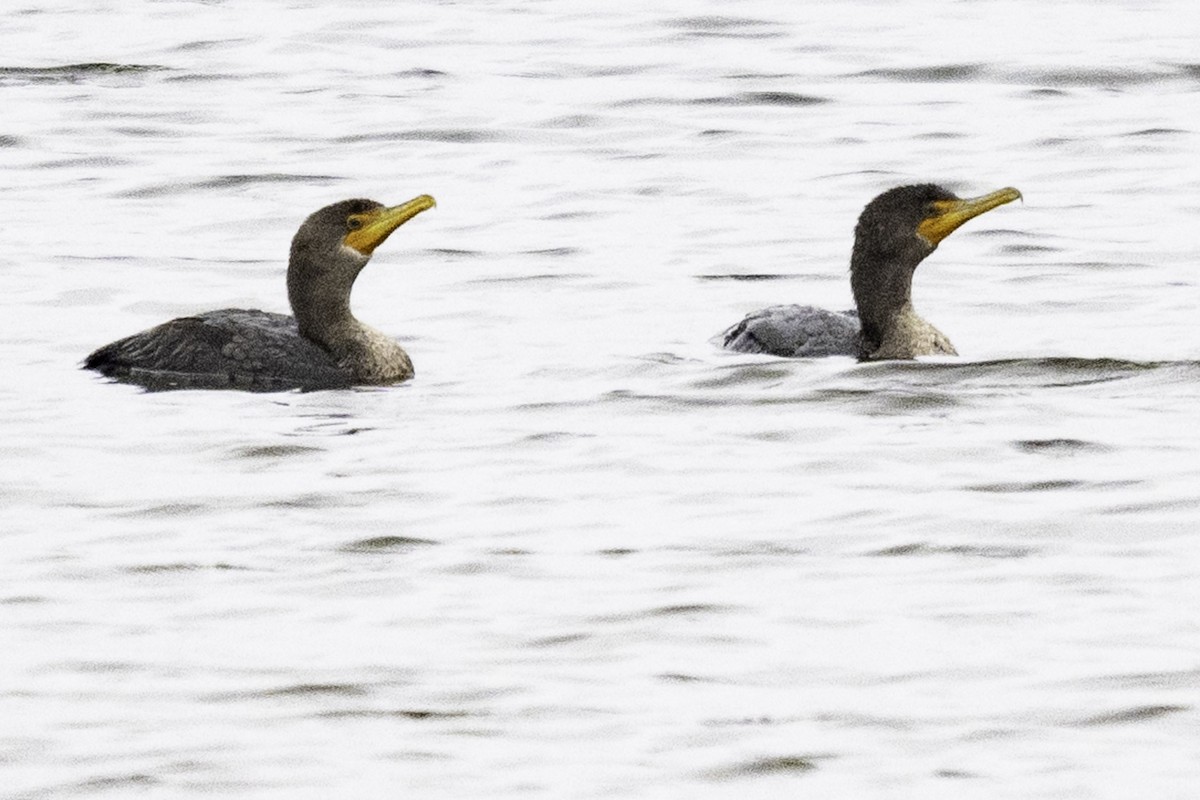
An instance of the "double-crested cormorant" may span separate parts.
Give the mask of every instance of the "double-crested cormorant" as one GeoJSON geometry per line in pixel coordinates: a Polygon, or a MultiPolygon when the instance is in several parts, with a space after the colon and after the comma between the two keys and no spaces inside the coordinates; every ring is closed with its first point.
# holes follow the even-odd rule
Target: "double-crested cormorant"
{"type": "Polygon", "coordinates": [[[851,355],[863,360],[906,359],[935,354],[958,355],[947,337],[917,314],[910,299],[914,269],[951,233],[968,220],[1022,196],[1015,188],[1006,188],[976,198],[961,199],[939,185],[925,184],[894,188],[876,197],[866,206],[857,223],[850,268],[852,290],[857,308],[856,312],[832,312],[808,306],[789,305],[773,306],[751,314],[722,335],[724,347],[739,351],[793,357],[851,355]]]}
{"type": "Polygon", "coordinates": [[[87,357],[84,367],[118,379],[157,389],[188,388],[264,390],[345,388],[354,385],[395,383],[413,377],[412,361],[396,341],[356,319],[350,309],[350,295],[355,280],[377,247],[404,222],[435,205],[433,197],[422,195],[390,209],[372,200],[354,199],[331,204],[308,217],[293,238],[287,275],[288,298],[295,317],[257,310],[225,309],[179,318],[102,347],[87,357]]]}

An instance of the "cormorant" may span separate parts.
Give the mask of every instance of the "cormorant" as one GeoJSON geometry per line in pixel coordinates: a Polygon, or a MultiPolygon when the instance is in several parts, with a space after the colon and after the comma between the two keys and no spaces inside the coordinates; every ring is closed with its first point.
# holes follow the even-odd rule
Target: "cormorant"
{"type": "Polygon", "coordinates": [[[935,354],[958,355],[948,338],[914,311],[911,296],[913,271],[942,241],[963,223],[996,207],[1022,197],[1018,190],[1008,187],[976,198],[962,199],[938,185],[924,184],[893,188],[876,197],[864,209],[856,225],[850,272],[856,311],[837,313],[809,306],[779,305],[756,311],[722,334],[723,347],[739,351],[793,357],[851,355],[863,360],[906,359],[935,354]]]}
{"type": "Polygon", "coordinates": [[[395,340],[356,319],[350,309],[350,295],[355,280],[375,249],[404,222],[435,205],[433,197],[423,195],[391,208],[369,199],[350,199],[327,206],[309,216],[292,239],[287,277],[288,297],[294,316],[256,310],[224,309],[175,319],[100,348],[88,356],[83,366],[113,378],[155,389],[194,388],[262,391],[331,389],[366,384],[391,384],[413,377],[413,367],[408,355],[395,340]]]}

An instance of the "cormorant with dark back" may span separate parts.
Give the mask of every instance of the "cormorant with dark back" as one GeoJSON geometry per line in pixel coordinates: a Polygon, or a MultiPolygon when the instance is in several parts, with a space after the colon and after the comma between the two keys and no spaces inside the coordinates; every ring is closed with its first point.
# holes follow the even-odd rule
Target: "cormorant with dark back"
{"type": "Polygon", "coordinates": [[[962,199],[946,189],[933,184],[896,187],[874,198],[864,209],[857,223],[850,267],[851,285],[857,310],[841,313],[800,305],[777,305],[753,313],[721,335],[724,348],[789,357],[855,356],[861,360],[911,359],[928,355],[958,355],[948,338],[916,313],[912,303],[912,280],[915,269],[947,236],[968,220],[1022,196],[1015,188],[1005,188],[976,198],[962,199]]]}
{"type": "Polygon", "coordinates": [[[395,340],[356,319],[350,309],[350,296],[355,280],[374,252],[399,226],[436,204],[431,196],[422,195],[392,208],[368,199],[343,200],[309,215],[292,240],[287,277],[288,297],[294,316],[256,310],[226,309],[178,318],[100,348],[88,356],[83,366],[116,379],[154,389],[237,389],[254,391],[313,390],[391,384],[413,377],[411,359],[395,340]]]}

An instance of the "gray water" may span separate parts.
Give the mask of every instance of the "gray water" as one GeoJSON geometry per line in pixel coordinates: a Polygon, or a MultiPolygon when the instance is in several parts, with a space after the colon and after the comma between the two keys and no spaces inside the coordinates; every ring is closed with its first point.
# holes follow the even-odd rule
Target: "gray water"
{"type": "Polygon", "coordinates": [[[604,797],[1195,798],[1200,780],[1200,490],[1198,262],[1200,68],[1192,3],[690,3],[686,4],[277,2],[14,3],[0,24],[0,323],[3,543],[0,601],[0,797],[581,798],[604,797]],[[440,203],[387,241],[357,284],[356,313],[404,342],[418,375],[401,387],[317,393],[143,392],[78,369],[91,348],[175,316],[225,306],[284,311],[287,242],[307,213],[346,196],[397,203],[427,191],[440,203]],[[840,358],[801,362],[720,352],[709,339],[748,311],[779,301],[847,308],[849,247],[858,210],[882,189],[931,180],[968,195],[1016,185],[1026,196],[958,230],[916,273],[917,307],[952,338],[962,357],[864,365],[840,358]]]}

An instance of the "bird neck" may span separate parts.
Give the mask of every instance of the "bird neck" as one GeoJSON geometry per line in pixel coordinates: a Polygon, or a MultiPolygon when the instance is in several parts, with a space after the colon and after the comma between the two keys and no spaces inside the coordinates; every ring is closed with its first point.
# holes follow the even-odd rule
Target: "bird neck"
{"type": "Polygon", "coordinates": [[[391,383],[411,377],[413,372],[412,362],[399,344],[381,332],[361,322],[351,313],[349,299],[354,277],[323,274],[315,277],[310,274],[307,280],[296,280],[289,270],[289,297],[300,334],[320,346],[336,360],[339,366],[350,370],[356,381],[374,384],[391,383]]]}
{"type": "Polygon", "coordinates": [[[862,254],[856,249],[851,266],[851,279],[852,289],[862,328],[862,334],[867,343],[876,345],[884,339],[888,330],[904,315],[913,313],[911,294],[913,272],[915,265],[901,255],[894,255],[884,260],[862,254]]]}
{"type": "Polygon", "coordinates": [[[344,351],[346,342],[361,337],[363,326],[353,315],[350,308],[350,296],[355,276],[342,271],[320,271],[304,268],[303,264],[292,262],[288,274],[288,294],[290,304],[301,334],[338,356],[344,351]]]}

